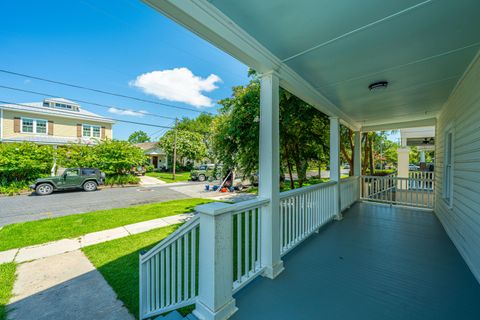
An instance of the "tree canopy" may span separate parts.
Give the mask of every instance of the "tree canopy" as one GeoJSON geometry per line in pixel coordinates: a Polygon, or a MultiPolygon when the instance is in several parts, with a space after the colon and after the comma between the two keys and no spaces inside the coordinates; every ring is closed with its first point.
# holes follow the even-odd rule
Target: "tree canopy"
{"type": "MultiPolygon", "coordinates": [[[[214,119],[213,148],[214,152],[219,161],[223,163],[226,168],[238,168],[247,176],[254,174],[258,168],[258,157],[260,102],[260,83],[254,76],[248,85],[235,87],[232,96],[218,102],[222,105],[219,116],[214,119]]],[[[285,167],[291,178],[295,167],[298,177],[300,187],[305,180],[309,162],[314,161],[320,162],[328,158],[328,150],[328,118],[323,114],[297,97],[281,88],[279,105],[280,111],[280,146],[282,167],[285,167]]]]}
{"type": "Polygon", "coordinates": [[[131,143],[140,143],[149,142],[150,140],[150,138],[147,133],[141,130],[140,131],[136,131],[131,134],[128,138],[128,141],[131,143]]]}
{"type": "MultiPolygon", "coordinates": [[[[176,152],[178,160],[186,159],[191,160],[200,160],[206,156],[207,152],[203,137],[200,133],[177,129],[176,146],[176,152]]],[[[168,131],[165,135],[161,137],[159,143],[162,147],[169,155],[173,155],[175,142],[175,130],[173,129],[168,131]]]]}

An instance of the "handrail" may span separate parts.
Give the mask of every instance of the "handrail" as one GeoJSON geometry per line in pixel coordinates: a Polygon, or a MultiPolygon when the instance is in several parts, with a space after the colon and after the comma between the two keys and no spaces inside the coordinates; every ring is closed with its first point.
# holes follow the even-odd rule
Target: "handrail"
{"type": "Polygon", "coordinates": [[[329,182],[325,182],[305,187],[303,187],[287,191],[281,192],[279,198],[282,199],[286,198],[300,194],[316,190],[316,189],[320,189],[327,188],[332,185],[334,185],[338,182],[334,181],[327,181],[329,182]]]}
{"type": "Polygon", "coordinates": [[[170,245],[183,235],[188,232],[199,224],[199,216],[193,216],[193,217],[164,239],[145,253],[140,255],[140,262],[144,262],[150,258],[153,255],[164,249],[170,245]]]}
{"type": "Polygon", "coordinates": [[[234,213],[240,211],[242,211],[261,206],[267,205],[270,201],[267,199],[257,197],[257,198],[249,200],[236,203],[229,204],[229,206],[223,208],[215,209],[215,213],[216,215],[226,213],[234,213]]]}

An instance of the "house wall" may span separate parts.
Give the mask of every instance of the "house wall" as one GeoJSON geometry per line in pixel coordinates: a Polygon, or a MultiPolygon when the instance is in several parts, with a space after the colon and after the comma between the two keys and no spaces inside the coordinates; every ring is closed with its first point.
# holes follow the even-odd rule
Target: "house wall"
{"type": "Polygon", "coordinates": [[[435,169],[436,185],[436,195],[435,212],[445,228],[450,237],[480,283],[480,86],[480,59],[477,57],[465,74],[448,100],[437,119],[436,136],[435,142],[436,146],[436,165],[435,169]],[[443,198],[443,182],[445,133],[449,128],[453,129],[453,201],[451,209],[443,198]]]}
{"type": "Polygon", "coordinates": [[[86,124],[97,125],[105,127],[105,137],[111,139],[112,137],[112,124],[108,123],[103,123],[92,121],[74,119],[51,116],[50,115],[46,116],[38,114],[34,114],[21,112],[17,112],[9,110],[3,110],[3,122],[2,127],[4,139],[15,137],[28,136],[33,134],[31,133],[14,133],[14,117],[24,117],[49,120],[54,121],[54,127],[53,136],[66,137],[77,137],[77,123],[86,124]]]}

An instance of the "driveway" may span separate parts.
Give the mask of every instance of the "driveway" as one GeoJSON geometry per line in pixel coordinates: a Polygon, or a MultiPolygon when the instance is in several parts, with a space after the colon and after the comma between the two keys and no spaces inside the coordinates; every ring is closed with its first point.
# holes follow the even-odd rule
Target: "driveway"
{"type": "Polygon", "coordinates": [[[35,220],[51,217],[55,217],[98,210],[125,207],[142,204],[187,198],[192,197],[187,194],[177,191],[171,188],[190,185],[194,186],[199,183],[178,183],[165,185],[151,186],[116,188],[107,188],[94,192],[70,191],[52,193],[54,194],[48,196],[38,196],[34,194],[9,197],[0,197],[0,226],[13,223],[35,220]]]}

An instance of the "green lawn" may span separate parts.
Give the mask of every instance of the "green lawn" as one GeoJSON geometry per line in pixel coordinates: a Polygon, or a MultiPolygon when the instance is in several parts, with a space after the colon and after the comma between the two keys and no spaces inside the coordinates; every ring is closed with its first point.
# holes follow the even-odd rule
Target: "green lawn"
{"type": "Polygon", "coordinates": [[[176,173],[176,178],[174,181],[172,173],[168,172],[147,172],[146,175],[152,177],[157,178],[164,181],[168,183],[177,182],[181,182],[188,181],[190,178],[190,172],[182,172],[176,173]]]}
{"type": "Polygon", "coordinates": [[[74,238],[84,234],[108,229],[143,221],[174,215],[193,211],[195,206],[211,202],[212,200],[193,198],[191,199],[186,199],[121,208],[97,211],[83,214],[78,214],[62,217],[14,224],[8,225],[0,229],[0,251],[37,244],[48,242],[65,238],[74,238]]]}
{"type": "Polygon", "coordinates": [[[180,225],[174,225],[122,238],[83,248],[83,251],[94,265],[101,273],[106,280],[116,293],[118,297],[135,317],[138,318],[139,310],[139,253],[143,250],[147,250],[174,231],[180,225]]]}
{"type": "Polygon", "coordinates": [[[14,263],[7,263],[3,264],[0,264],[0,320],[6,320],[6,312],[5,308],[8,302],[11,297],[13,286],[15,278],[16,264],[14,263]]]}

